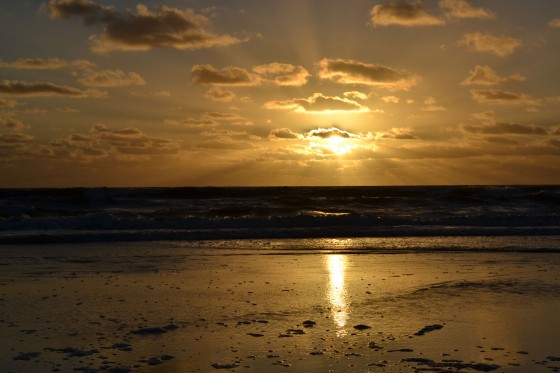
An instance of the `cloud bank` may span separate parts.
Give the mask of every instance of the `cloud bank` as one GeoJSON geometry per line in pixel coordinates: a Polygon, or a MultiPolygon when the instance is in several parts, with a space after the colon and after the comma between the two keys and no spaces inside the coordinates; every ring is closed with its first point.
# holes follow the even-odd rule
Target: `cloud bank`
{"type": "Polygon", "coordinates": [[[464,46],[473,51],[491,53],[501,57],[506,57],[512,54],[518,48],[523,44],[519,39],[503,35],[497,36],[486,33],[475,32],[475,33],[465,34],[459,42],[459,44],[464,46]]]}
{"type": "Polygon", "coordinates": [[[119,12],[115,7],[102,5],[90,0],[50,0],[44,9],[55,19],[67,19],[73,17],[81,17],[86,26],[103,25],[102,33],[91,38],[93,52],[103,53],[115,50],[124,51],[143,51],[161,47],[167,47],[179,49],[191,49],[208,48],[218,46],[225,46],[242,42],[243,40],[231,35],[218,35],[206,30],[210,23],[209,19],[189,9],[183,10],[166,6],[162,6],[156,10],[151,10],[143,5],[138,5],[134,11],[119,12]]]}
{"type": "Polygon", "coordinates": [[[317,63],[320,69],[318,76],[322,79],[326,79],[334,81],[341,84],[357,84],[380,87],[395,90],[407,90],[416,85],[420,78],[405,71],[399,71],[392,68],[377,64],[371,64],[360,62],[355,60],[335,59],[323,59],[317,63]]]}

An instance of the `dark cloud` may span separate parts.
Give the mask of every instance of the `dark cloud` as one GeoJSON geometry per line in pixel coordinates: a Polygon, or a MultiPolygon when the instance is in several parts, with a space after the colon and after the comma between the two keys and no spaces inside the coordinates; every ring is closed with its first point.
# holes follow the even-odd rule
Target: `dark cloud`
{"type": "Polygon", "coordinates": [[[9,144],[18,144],[29,143],[34,141],[34,137],[23,133],[15,132],[13,133],[0,134],[0,143],[9,144]]]}
{"type": "Polygon", "coordinates": [[[31,83],[20,81],[9,81],[5,80],[0,85],[0,96],[19,96],[23,97],[44,96],[56,96],[79,97],[101,97],[105,95],[104,93],[96,90],[82,90],[67,86],[63,86],[48,82],[35,82],[31,83]]]}
{"type": "Polygon", "coordinates": [[[90,0],[50,0],[46,8],[53,18],[64,19],[74,17],[81,17],[86,25],[93,25],[100,24],[104,26],[103,32],[99,35],[92,37],[92,49],[97,52],[105,52],[113,50],[147,50],[158,47],[170,47],[180,49],[195,49],[229,45],[242,42],[239,38],[229,35],[217,35],[205,29],[210,23],[209,19],[190,10],[182,10],[165,6],[153,11],[142,5],[138,5],[134,11],[119,12],[115,7],[102,5],[90,0]]]}
{"type": "Polygon", "coordinates": [[[392,68],[377,64],[369,64],[353,60],[335,59],[324,59],[318,62],[320,70],[318,74],[320,78],[332,80],[344,84],[359,84],[373,86],[377,86],[396,90],[398,89],[407,90],[418,83],[419,78],[416,76],[403,71],[399,71],[392,68]]]}
{"type": "Polygon", "coordinates": [[[413,26],[436,26],[443,25],[445,22],[441,19],[431,15],[425,10],[420,2],[409,3],[409,2],[400,1],[392,3],[375,5],[370,11],[371,21],[373,26],[389,26],[393,25],[410,27],[413,26]]]}
{"type": "Polygon", "coordinates": [[[0,109],[3,108],[12,108],[16,107],[19,103],[18,102],[14,100],[10,100],[0,99],[0,109]]]}
{"type": "Polygon", "coordinates": [[[275,62],[267,64],[253,67],[253,71],[261,76],[264,80],[280,86],[302,86],[306,84],[310,74],[303,66],[297,66],[275,62]]]}
{"type": "Polygon", "coordinates": [[[302,113],[310,113],[315,114],[331,112],[366,112],[370,109],[352,100],[346,98],[326,96],[320,93],[317,93],[308,98],[297,98],[289,100],[277,101],[272,101],[266,102],[263,106],[264,108],[272,110],[287,110],[302,113]]]}
{"type": "Polygon", "coordinates": [[[205,64],[203,65],[194,65],[191,70],[193,84],[200,85],[229,86],[255,86],[260,84],[260,78],[256,75],[251,73],[245,69],[232,66],[226,67],[220,70],[216,69],[211,65],[205,64]]]}
{"type": "Polygon", "coordinates": [[[500,122],[498,123],[476,126],[474,125],[463,125],[462,127],[464,131],[472,133],[494,135],[506,134],[521,135],[546,135],[549,133],[546,128],[533,125],[527,125],[521,124],[500,122]]]}
{"type": "Polygon", "coordinates": [[[78,81],[82,84],[89,87],[118,87],[134,85],[145,85],[145,81],[139,74],[132,72],[127,73],[120,70],[86,70],[78,75],[78,81]]]}
{"type": "Polygon", "coordinates": [[[494,90],[472,90],[471,92],[473,99],[480,103],[490,104],[509,105],[540,105],[541,101],[537,99],[525,94],[520,94],[508,91],[494,90]]]}
{"type": "Polygon", "coordinates": [[[95,64],[89,61],[85,60],[76,60],[70,62],[56,58],[45,59],[37,58],[20,58],[15,61],[10,63],[0,60],[0,67],[8,68],[21,69],[50,70],[59,69],[68,67],[83,68],[91,68],[95,67],[95,64]]]}
{"type": "Polygon", "coordinates": [[[342,130],[335,127],[329,128],[320,128],[312,130],[306,133],[306,137],[311,137],[328,138],[332,137],[351,138],[358,137],[358,136],[347,131],[342,130]]]}
{"type": "Polygon", "coordinates": [[[20,130],[26,127],[20,120],[14,118],[8,117],[0,117],[0,128],[3,127],[13,130],[20,130]]]}
{"type": "Polygon", "coordinates": [[[301,137],[302,136],[297,133],[292,132],[289,128],[281,128],[277,129],[274,129],[270,132],[268,137],[272,140],[285,139],[297,139],[301,137]]]}

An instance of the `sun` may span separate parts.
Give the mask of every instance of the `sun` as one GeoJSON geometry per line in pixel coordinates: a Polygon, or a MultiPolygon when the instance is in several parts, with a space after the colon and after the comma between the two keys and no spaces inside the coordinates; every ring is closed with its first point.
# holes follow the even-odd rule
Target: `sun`
{"type": "Polygon", "coordinates": [[[338,155],[342,155],[351,152],[354,147],[349,138],[333,135],[323,139],[324,147],[333,153],[338,155]]]}

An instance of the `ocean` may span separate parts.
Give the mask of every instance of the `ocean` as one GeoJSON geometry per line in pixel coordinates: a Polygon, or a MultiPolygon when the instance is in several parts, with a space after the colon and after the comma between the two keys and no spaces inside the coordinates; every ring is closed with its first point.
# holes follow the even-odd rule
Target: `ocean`
{"type": "Polygon", "coordinates": [[[170,188],[80,188],[58,189],[0,189],[0,244],[19,244],[165,241],[181,242],[185,246],[203,245],[216,248],[226,246],[231,248],[330,249],[383,251],[402,250],[474,250],[549,251],[560,250],[560,186],[394,186],[390,187],[192,187],[170,188]]]}

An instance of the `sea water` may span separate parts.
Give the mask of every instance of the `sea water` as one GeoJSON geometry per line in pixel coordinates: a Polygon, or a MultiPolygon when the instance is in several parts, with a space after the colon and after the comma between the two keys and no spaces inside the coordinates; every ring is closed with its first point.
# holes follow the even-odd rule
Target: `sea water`
{"type": "Polygon", "coordinates": [[[476,249],[499,250],[560,250],[560,186],[405,186],[399,187],[226,187],[141,188],[4,189],[0,189],[0,244],[37,243],[143,241],[171,241],[188,243],[204,241],[207,247],[219,247],[225,239],[230,247],[271,247],[299,249],[325,248],[331,242],[332,248],[367,250],[420,249],[465,250],[476,249]]]}

